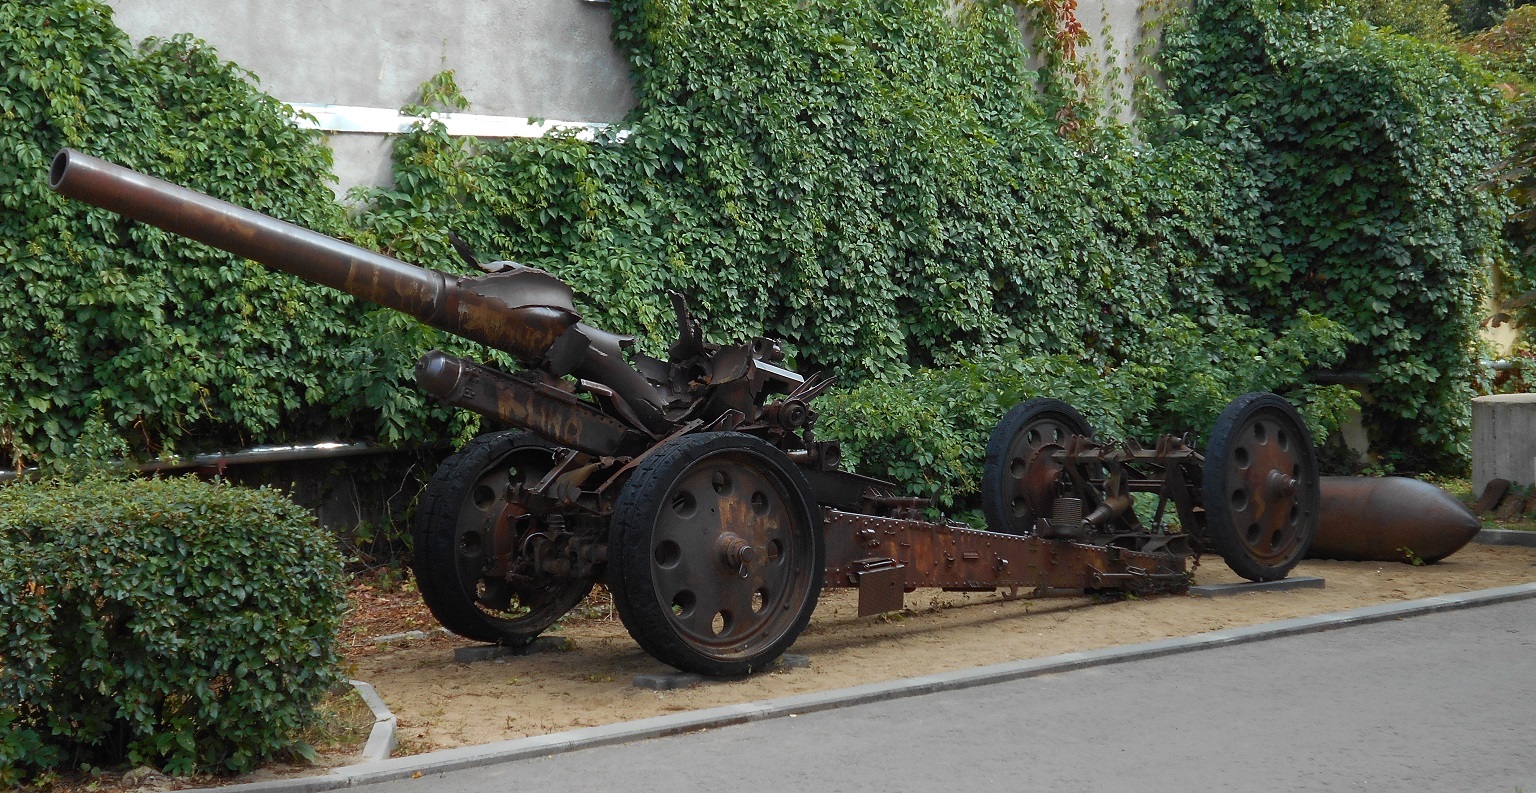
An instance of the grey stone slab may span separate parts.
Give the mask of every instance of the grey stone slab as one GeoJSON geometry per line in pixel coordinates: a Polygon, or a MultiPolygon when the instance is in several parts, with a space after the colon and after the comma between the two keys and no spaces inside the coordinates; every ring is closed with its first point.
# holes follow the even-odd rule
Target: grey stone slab
{"type": "MultiPolygon", "coordinates": [[[[636,675],[630,682],[637,688],[649,688],[655,692],[672,692],[678,688],[685,688],[705,682],[732,681],[737,678],[710,679],[690,672],[653,672],[646,675],[636,675]]],[[[784,653],[766,669],[758,674],[767,676],[771,673],[794,669],[811,669],[811,656],[794,653],[784,653]]]]}
{"type": "Polygon", "coordinates": [[[809,656],[801,654],[786,653],[778,659],[774,667],[785,669],[805,669],[810,667],[810,660],[809,656]]]}
{"type": "MultiPolygon", "coordinates": [[[[728,682],[744,678],[731,678],[709,679],[693,673],[676,672],[642,674],[634,676],[632,683],[633,687],[661,691],[680,689],[707,682],[728,682]]],[[[770,666],[757,674],[763,674],[798,669],[806,669],[810,667],[810,657],[802,654],[785,653],[770,666]]]]}
{"type": "Polygon", "coordinates": [[[668,673],[650,673],[635,675],[632,680],[632,685],[637,688],[641,688],[659,691],[667,691],[690,687],[703,682],[704,678],[698,674],[681,672],[672,672],[668,673]]]}
{"type": "Polygon", "coordinates": [[[1472,540],[1478,544],[1493,545],[1501,545],[1527,547],[1536,547],[1536,531],[1528,531],[1484,528],[1472,540]]]}
{"type": "Polygon", "coordinates": [[[438,628],[430,631],[413,630],[400,633],[391,634],[370,638],[369,642],[375,645],[430,638],[435,635],[449,633],[445,628],[438,628]]]}
{"type": "Polygon", "coordinates": [[[1217,597],[1262,592],[1283,591],[1310,588],[1324,588],[1325,580],[1318,577],[1298,576],[1269,582],[1246,582],[1206,585],[1190,587],[1189,595],[1200,597],[1217,597]]]}
{"type": "Polygon", "coordinates": [[[520,657],[545,652],[566,650],[569,646],[569,640],[561,637],[552,637],[546,636],[538,638],[530,644],[520,647],[513,647],[498,645],[485,645],[457,648],[454,652],[454,662],[459,663],[472,663],[511,657],[520,657]]]}

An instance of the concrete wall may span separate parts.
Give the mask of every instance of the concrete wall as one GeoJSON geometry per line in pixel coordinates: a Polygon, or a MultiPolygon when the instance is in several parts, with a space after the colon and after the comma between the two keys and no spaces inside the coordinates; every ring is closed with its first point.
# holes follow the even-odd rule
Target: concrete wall
{"type": "MultiPolygon", "coordinates": [[[[150,0],[106,0],[115,10],[117,24],[134,39],[190,33],[209,42],[224,56],[256,74],[267,92],[285,102],[395,109],[415,99],[420,84],[443,69],[452,69],[475,114],[588,122],[619,122],[633,105],[627,62],[611,42],[611,7],[599,0],[150,0]]],[[[1121,118],[1129,118],[1129,75],[1142,25],[1140,0],[1084,0],[1076,13],[1092,41],[1079,52],[1121,96],[1116,108],[1121,118]]],[[[390,182],[389,141],[382,133],[332,132],[339,192],[358,184],[386,185],[390,182]]]]}
{"type": "MultiPolygon", "coordinates": [[[[265,91],[286,102],[396,108],[416,98],[417,86],[443,69],[455,69],[460,87],[477,113],[583,122],[619,121],[632,106],[627,63],[610,41],[611,13],[608,4],[589,0],[191,0],[107,0],[115,11],[117,24],[135,40],[189,32],[209,42],[226,58],[257,74],[265,91]]],[[[333,139],[342,186],[388,180],[388,145],[381,135],[338,133],[333,139]]]]}
{"type": "Polygon", "coordinates": [[[1473,398],[1472,410],[1473,493],[1480,495],[1491,479],[1502,478],[1522,487],[1536,486],[1536,394],[1509,394],[1473,398]]]}
{"type": "Polygon", "coordinates": [[[1140,0],[1087,0],[1079,5],[1078,16],[1090,41],[1088,45],[1080,50],[1080,55],[1099,72],[1109,105],[1121,119],[1128,121],[1133,117],[1131,102],[1133,84],[1138,65],[1138,49],[1141,41],[1144,3],[1140,0]]]}

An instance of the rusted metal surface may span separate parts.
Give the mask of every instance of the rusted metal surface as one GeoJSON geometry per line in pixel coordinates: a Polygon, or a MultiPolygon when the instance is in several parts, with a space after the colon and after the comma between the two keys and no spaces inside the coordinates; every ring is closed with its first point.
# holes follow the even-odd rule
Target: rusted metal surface
{"type": "Polygon", "coordinates": [[[497,272],[477,277],[461,277],[411,265],[262,214],[66,148],[55,157],[50,170],[50,186],[59,193],[206,244],[409,315],[435,327],[512,354],[525,365],[548,367],[557,375],[570,373],[608,385],[640,427],[657,431],[670,425],[663,411],[670,398],[625,361],[621,349],[627,339],[578,322],[569,287],[547,272],[509,262],[497,263],[497,272]]]}
{"type": "Polygon", "coordinates": [[[824,524],[828,547],[825,587],[856,587],[867,570],[900,565],[905,588],[932,587],[968,591],[988,591],[1003,588],[1025,588],[1037,590],[1120,590],[1140,592],[1171,592],[1186,589],[1189,581],[1185,565],[1188,553],[1143,553],[1112,546],[1082,544],[969,529],[959,525],[827,510],[824,524]]]}
{"type": "Polygon", "coordinates": [[[983,503],[991,530],[1142,552],[1179,554],[1214,549],[1236,572],[1254,581],[1281,578],[1302,558],[1317,523],[1317,471],[1315,454],[1300,417],[1288,402],[1271,394],[1247,394],[1232,400],[1213,429],[1208,458],[1193,449],[1187,436],[1163,435],[1149,448],[1133,440],[1113,441],[1094,438],[1085,420],[1072,407],[1053,399],[1031,399],[1015,407],[1000,421],[989,443],[983,479],[983,503]],[[1158,497],[1147,522],[1136,511],[1137,492],[1158,497]]]}
{"type": "Polygon", "coordinates": [[[859,592],[858,615],[862,617],[900,611],[904,606],[904,596],[906,589],[906,577],[904,567],[893,560],[878,560],[873,564],[865,566],[856,573],[857,585],[859,592]]]}
{"type": "Polygon", "coordinates": [[[817,601],[816,572],[806,562],[816,559],[817,530],[803,497],[779,475],[772,463],[750,449],[726,449],[705,454],[685,464],[662,460],[661,467],[681,467],[670,482],[657,483],[666,488],[647,539],[651,584],[669,628],[699,652],[718,658],[751,658],[760,647],[777,643],[817,601]]]}
{"type": "Polygon", "coordinates": [[[1321,477],[1320,486],[1322,501],[1320,524],[1307,556],[1315,558],[1361,561],[1436,562],[1463,548],[1481,529],[1481,521],[1451,494],[1428,483],[1403,477],[1321,477]]]}
{"type": "MultiPolygon", "coordinates": [[[[1009,534],[1032,534],[1044,529],[1048,535],[1057,533],[1057,526],[1050,521],[1057,497],[1078,497],[1068,492],[1071,484],[1062,464],[1055,457],[1072,437],[1092,438],[1093,433],[1086,421],[1070,406],[1056,400],[1034,399],[1014,407],[998,425],[989,443],[984,478],[984,506],[990,530],[1009,534]]],[[[1083,528],[1080,514],[1067,525],[1061,525],[1059,532],[1070,535],[1080,533],[1083,528]]]]}
{"type": "Polygon", "coordinates": [[[416,379],[422,389],[445,403],[493,416],[510,425],[529,429],[558,444],[598,456],[613,456],[625,451],[637,452],[649,445],[650,439],[564,391],[542,382],[531,382],[433,350],[421,358],[416,367],[416,379]]]}
{"type": "Polygon", "coordinates": [[[1150,449],[1132,440],[1116,441],[1095,439],[1086,421],[1070,406],[1053,399],[1031,399],[1013,408],[998,424],[989,443],[983,479],[983,498],[989,527],[993,532],[1030,535],[1089,544],[1112,544],[1133,550],[1188,551],[1190,538],[1201,538],[1205,525],[1198,482],[1202,458],[1183,438],[1164,435],[1150,449]],[[1147,525],[1134,509],[1134,493],[1153,493],[1159,498],[1147,525]]]}
{"type": "MultiPolygon", "coordinates": [[[[530,494],[565,457],[561,450],[533,442],[517,444],[491,466],[459,472],[466,482],[454,489],[460,501],[446,541],[459,550],[426,586],[456,590],[469,613],[459,615],[459,620],[484,621],[500,630],[532,639],[576,605],[589,592],[594,584],[590,569],[573,569],[571,537],[553,529],[546,514],[534,509],[541,497],[530,494]]],[[[423,509],[442,509],[442,504],[422,505],[423,509]]]]}
{"type": "MultiPolygon", "coordinates": [[[[1198,504],[1199,494],[1181,474],[1183,466],[1198,463],[1201,458],[1178,438],[1163,435],[1152,450],[1130,440],[1114,443],[1098,442],[1081,436],[1065,439],[1065,446],[1035,464],[1041,467],[1051,466],[1059,471],[1052,479],[1057,492],[1073,494],[1081,503],[1063,514],[1052,508],[1052,518],[1038,518],[1038,532],[1045,536],[1057,535],[1073,539],[1086,538],[1096,533],[1134,533],[1146,530],[1134,508],[1133,492],[1155,493],[1160,496],[1159,508],[1153,519],[1153,531],[1162,532],[1165,528],[1166,503],[1171,500],[1177,506],[1198,504]],[[1062,522],[1070,515],[1075,525],[1062,522]]],[[[1184,530],[1192,532],[1193,526],[1186,526],[1184,530]]]]}

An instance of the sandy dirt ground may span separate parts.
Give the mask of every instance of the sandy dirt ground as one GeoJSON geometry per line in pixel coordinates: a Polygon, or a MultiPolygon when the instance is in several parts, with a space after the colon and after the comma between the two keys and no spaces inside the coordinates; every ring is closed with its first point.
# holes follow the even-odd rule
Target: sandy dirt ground
{"type": "MultiPolygon", "coordinates": [[[[810,625],[791,651],[811,657],[811,668],[787,670],[729,682],[710,682],[683,690],[659,692],[632,687],[634,674],[671,670],[643,653],[601,601],[587,604],[582,618],[569,619],[552,634],[566,639],[565,649],[530,656],[464,664],[453,661],[453,649],[470,644],[448,635],[377,646],[358,635],[350,651],[355,677],[372,683],[401,721],[401,754],[477,744],[710,707],[1236,627],[1364,606],[1536,581],[1536,549],[1471,545],[1439,564],[1420,568],[1396,563],[1305,562],[1292,574],[1324,577],[1326,588],[1215,598],[1172,596],[1105,602],[1071,598],[1008,601],[995,594],[958,594],[923,589],[907,595],[904,613],[859,619],[854,590],[827,590],[810,625]]],[[[1218,560],[1209,560],[1195,572],[1197,585],[1240,580],[1218,560]]],[[[405,621],[415,625],[430,619],[416,614],[405,621]]]]}

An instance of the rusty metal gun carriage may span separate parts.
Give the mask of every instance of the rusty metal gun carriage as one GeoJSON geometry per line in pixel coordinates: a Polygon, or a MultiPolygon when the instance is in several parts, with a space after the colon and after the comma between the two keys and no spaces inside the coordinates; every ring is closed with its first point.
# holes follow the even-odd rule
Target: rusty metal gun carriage
{"type": "Polygon", "coordinates": [[[399,311],[439,328],[512,355],[526,368],[510,373],[434,350],[415,366],[418,385],[436,398],[514,428],[478,437],[444,463],[423,494],[414,526],[414,567],[424,601],[446,628],[469,639],[502,644],[528,643],[584,598],[597,581],[607,583],[626,629],[647,652],[671,666],[711,675],[737,675],[763,668],[790,646],[806,626],[823,587],[858,587],[861,615],[900,609],[903,593],[924,586],[966,591],[1027,590],[1042,595],[1089,591],[1172,592],[1187,587],[1190,558],[1203,551],[1217,552],[1240,574],[1256,581],[1281,578],[1303,557],[1319,518],[1318,471],[1311,438],[1292,406],[1272,394],[1248,394],[1230,404],[1214,427],[1204,456],[1185,438],[1162,436],[1152,446],[1100,440],[1074,408],[1053,399],[1033,399],[1012,409],[995,428],[987,452],[981,496],[990,532],[925,517],[925,500],[900,496],[889,483],[841,470],[838,443],[816,440],[814,400],[832,381],[790,371],[776,341],[760,338],[732,346],[709,343],[681,295],[672,295],[679,335],[664,361],[633,349],[633,340],[582,323],[568,286],[548,273],[506,261],[479,265],[485,275],[460,277],[420,268],[67,149],[51,164],[50,186],[63,194],[399,311]],[[1137,492],[1156,501],[1149,523],[1136,514],[1137,492]]]}

